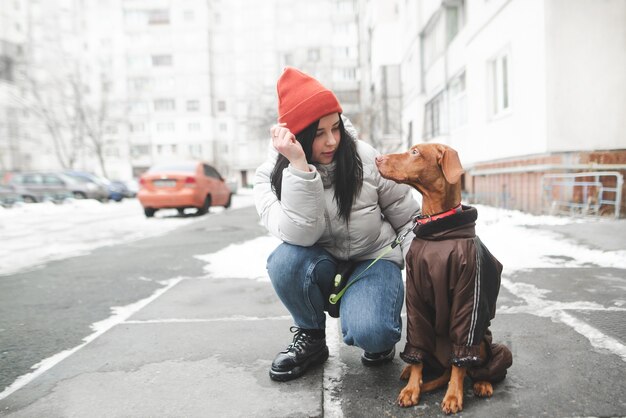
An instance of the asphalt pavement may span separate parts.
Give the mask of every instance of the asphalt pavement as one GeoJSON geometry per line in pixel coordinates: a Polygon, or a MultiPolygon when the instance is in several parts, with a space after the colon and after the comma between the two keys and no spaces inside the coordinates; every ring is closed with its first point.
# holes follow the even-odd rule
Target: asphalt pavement
{"type": "MultiPolygon", "coordinates": [[[[130,316],[122,317],[94,338],[64,354],[62,359],[0,400],[0,415],[11,417],[310,417],[333,416],[356,417],[443,417],[439,405],[445,390],[423,395],[419,406],[401,409],[394,400],[405,383],[398,378],[404,365],[398,357],[385,366],[370,369],[361,365],[359,349],[342,344],[338,322],[329,318],[327,339],[331,354],[328,362],[294,381],[279,384],[270,380],[267,372],[273,358],[291,339],[291,320],[268,282],[237,278],[206,278],[198,262],[184,259],[198,253],[194,248],[214,252],[230,244],[245,241],[265,234],[252,207],[212,216],[163,236],[121,246],[115,250],[101,250],[79,258],[87,265],[97,262],[101,268],[105,260],[133,248],[146,250],[136,255],[135,269],[144,265],[156,275],[159,262],[175,262],[157,251],[182,247],[176,254],[176,277],[147,299],[130,316]]],[[[507,276],[499,297],[499,311],[492,325],[494,340],[509,345],[515,358],[506,379],[495,387],[494,396],[488,400],[475,398],[467,381],[462,417],[535,417],[626,416],[626,357],[619,354],[626,343],[625,310],[614,309],[626,300],[626,270],[591,266],[582,268],[528,269],[507,276]],[[520,291],[516,284],[547,290],[540,311],[530,295],[520,291]],[[615,346],[605,348],[592,338],[594,329],[615,346]],[[587,302],[596,308],[590,309],[579,302],[587,302]]],[[[550,228],[564,237],[593,248],[609,250],[626,249],[626,221],[591,221],[550,228]]],[[[70,263],[77,260],[63,260],[50,264],[70,263]]],[[[132,272],[121,270],[115,273],[121,276],[132,272]]],[[[404,348],[402,339],[396,349],[404,348]]]]}

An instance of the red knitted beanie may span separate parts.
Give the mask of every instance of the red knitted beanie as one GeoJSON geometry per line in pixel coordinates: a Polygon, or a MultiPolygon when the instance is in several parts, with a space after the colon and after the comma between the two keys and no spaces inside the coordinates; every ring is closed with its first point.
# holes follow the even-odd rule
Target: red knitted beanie
{"type": "Polygon", "coordinates": [[[279,122],[286,123],[287,127],[295,136],[314,122],[327,115],[335,112],[342,113],[342,109],[334,94],[315,79],[308,75],[292,67],[286,67],[277,83],[279,122]]]}

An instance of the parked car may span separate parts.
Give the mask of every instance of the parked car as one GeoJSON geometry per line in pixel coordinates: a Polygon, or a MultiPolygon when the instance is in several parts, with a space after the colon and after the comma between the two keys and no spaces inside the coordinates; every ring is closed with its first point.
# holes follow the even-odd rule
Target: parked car
{"type": "Polygon", "coordinates": [[[125,198],[132,198],[136,196],[136,190],[132,190],[129,188],[127,183],[122,181],[112,180],[111,183],[114,187],[116,187],[123,196],[125,198]]]}
{"type": "Polygon", "coordinates": [[[7,186],[0,185],[0,206],[5,208],[9,208],[18,203],[23,202],[21,195],[11,186],[5,185],[7,186]]]}
{"type": "Polygon", "coordinates": [[[64,173],[82,182],[93,183],[101,187],[105,187],[108,192],[108,199],[113,200],[117,202],[121,201],[124,197],[123,190],[118,186],[114,185],[111,181],[106,178],[89,172],[67,170],[64,173]]]}
{"type": "Polygon", "coordinates": [[[25,202],[40,202],[49,200],[57,203],[72,197],[79,199],[90,198],[105,201],[108,197],[108,192],[105,188],[89,183],[81,182],[72,177],[60,172],[25,172],[13,174],[8,182],[21,196],[25,202]]]}
{"type": "Polygon", "coordinates": [[[177,209],[179,213],[183,214],[186,208],[196,208],[198,215],[206,214],[211,206],[222,206],[226,208],[231,206],[232,193],[217,170],[208,164],[200,162],[183,162],[179,163],[155,165],[140,177],[140,189],[137,196],[144,209],[145,217],[153,217],[156,211],[160,209],[171,208],[177,209]]]}

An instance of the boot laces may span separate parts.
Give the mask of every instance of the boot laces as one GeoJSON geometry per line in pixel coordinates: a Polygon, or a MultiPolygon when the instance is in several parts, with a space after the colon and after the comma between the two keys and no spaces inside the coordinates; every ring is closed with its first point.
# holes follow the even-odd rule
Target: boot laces
{"type": "Polygon", "coordinates": [[[290,332],[294,333],[293,341],[289,345],[287,348],[287,351],[301,352],[304,346],[311,338],[304,330],[295,326],[290,327],[290,332]]]}

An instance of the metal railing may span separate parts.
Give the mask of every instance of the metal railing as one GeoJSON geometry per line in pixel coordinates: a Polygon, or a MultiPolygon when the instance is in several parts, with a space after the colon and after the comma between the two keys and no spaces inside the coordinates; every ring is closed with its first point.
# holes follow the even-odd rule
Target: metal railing
{"type": "Polygon", "coordinates": [[[550,214],[559,214],[573,216],[596,216],[605,215],[608,209],[613,208],[614,217],[619,219],[622,197],[623,175],[616,171],[600,171],[596,172],[548,174],[542,176],[541,184],[542,196],[542,203],[544,211],[550,214]]]}

